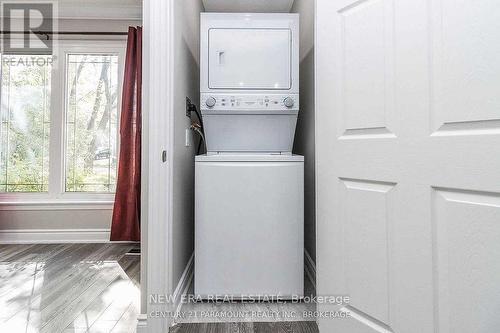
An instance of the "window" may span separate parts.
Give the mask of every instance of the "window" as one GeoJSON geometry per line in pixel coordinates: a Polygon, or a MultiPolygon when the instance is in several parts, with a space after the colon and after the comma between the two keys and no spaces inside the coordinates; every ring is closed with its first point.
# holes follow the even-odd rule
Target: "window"
{"type": "Polygon", "coordinates": [[[49,160],[50,108],[51,86],[51,63],[48,56],[41,56],[41,61],[37,64],[33,64],[29,56],[2,56],[1,69],[1,125],[0,130],[1,144],[0,153],[0,192],[48,192],[49,160]]]}
{"type": "Polygon", "coordinates": [[[117,146],[117,134],[118,56],[109,54],[96,55],[90,54],[68,54],[67,59],[66,119],[66,177],[65,190],[71,192],[75,191],[92,192],[114,192],[116,186],[117,146]]]}
{"type": "Polygon", "coordinates": [[[85,41],[60,41],[53,56],[29,55],[1,55],[0,98],[0,195],[5,201],[28,202],[111,202],[116,188],[118,145],[119,112],[121,100],[121,85],[126,41],[85,41]]]}

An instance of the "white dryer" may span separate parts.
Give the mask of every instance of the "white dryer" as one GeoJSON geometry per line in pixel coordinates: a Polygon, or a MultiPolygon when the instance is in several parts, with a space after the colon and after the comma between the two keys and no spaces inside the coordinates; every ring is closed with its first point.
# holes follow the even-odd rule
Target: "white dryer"
{"type": "Polygon", "coordinates": [[[291,152],[299,107],[299,14],[265,13],[202,13],[200,33],[200,107],[204,123],[207,148],[208,153],[229,152],[291,152]]]}

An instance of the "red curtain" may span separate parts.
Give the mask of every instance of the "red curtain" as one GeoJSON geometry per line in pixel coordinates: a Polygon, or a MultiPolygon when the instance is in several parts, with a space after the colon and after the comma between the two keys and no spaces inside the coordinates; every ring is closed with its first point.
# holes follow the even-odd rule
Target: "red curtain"
{"type": "Polygon", "coordinates": [[[121,116],[120,121],[120,154],[119,158],[117,184],[113,213],[111,231],[111,241],[140,241],[140,193],[141,185],[140,181],[141,175],[141,124],[142,48],[142,27],[129,27],[123,85],[121,116]]]}

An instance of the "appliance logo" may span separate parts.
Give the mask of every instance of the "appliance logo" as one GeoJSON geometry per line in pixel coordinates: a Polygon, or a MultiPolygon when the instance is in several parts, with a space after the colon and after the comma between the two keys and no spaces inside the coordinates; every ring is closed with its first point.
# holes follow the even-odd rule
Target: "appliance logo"
{"type": "Polygon", "coordinates": [[[54,31],[55,3],[44,1],[43,2],[35,1],[28,2],[20,1],[0,1],[1,7],[2,27],[2,52],[8,54],[52,54],[53,46],[53,40],[49,35],[54,31]]]}

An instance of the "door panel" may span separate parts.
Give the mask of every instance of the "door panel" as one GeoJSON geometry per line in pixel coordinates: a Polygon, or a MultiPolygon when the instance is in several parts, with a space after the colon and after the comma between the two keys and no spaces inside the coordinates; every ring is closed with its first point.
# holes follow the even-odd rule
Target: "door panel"
{"type": "Polygon", "coordinates": [[[435,261],[434,266],[438,268],[435,272],[435,305],[440,316],[438,326],[440,332],[496,332],[500,326],[500,318],[498,314],[500,295],[498,284],[500,280],[500,198],[499,194],[471,191],[440,189],[435,189],[433,198],[434,210],[433,216],[435,261]]]}
{"type": "MultiPolygon", "coordinates": [[[[470,2],[446,0],[423,2],[411,0],[316,0],[316,107],[317,241],[317,286],[319,295],[350,295],[350,303],[338,307],[352,314],[350,319],[319,319],[321,332],[361,333],[365,332],[440,333],[494,332],[500,323],[496,314],[500,304],[500,270],[500,223],[500,96],[496,91],[500,83],[499,35],[500,7],[492,0],[470,2]]],[[[320,305],[319,310],[332,310],[327,305],[320,305]]]]}
{"type": "Polygon", "coordinates": [[[500,61],[498,61],[498,42],[500,27],[500,13],[497,0],[467,1],[461,1],[457,8],[457,1],[451,0],[430,1],[432,10],[431,25],[431,66],[433,73],[432,83],[433,105],[433,130],[438,131],[437,135],[442,134],[465,134],[499,129],[500,125],[500,96],[498,92],[498,78],[500,74],[500,61]]]}
{"type": "Polygon", "coordinates": [[[348,180],[341,180],[343,185],[341,198],[344,209],[341,216],[343,223],[344,257],[346,289],[351,299],[350,305],[386,324],[389,323],[389,247],[389,210],[392,203],[390,192],[394,185],[385,183],[348,180]],[[370,279],[365,278],[370,275],[370,279]]]}
{"type": "Polygon", "coordinates": [[[372,0],[348,5],[338,10],[340,29],[340,48],[339,52],[341,76],[340,80],[341,126],[341,135],[345,138],[357,138],[361,135],[376,136],[392,134],[390,127],[394,126],[393,103],[394,88],[393,77],[393,63],[392,59],[393,41],[392,2],[381,0],[376,1],[372,0]]]}

